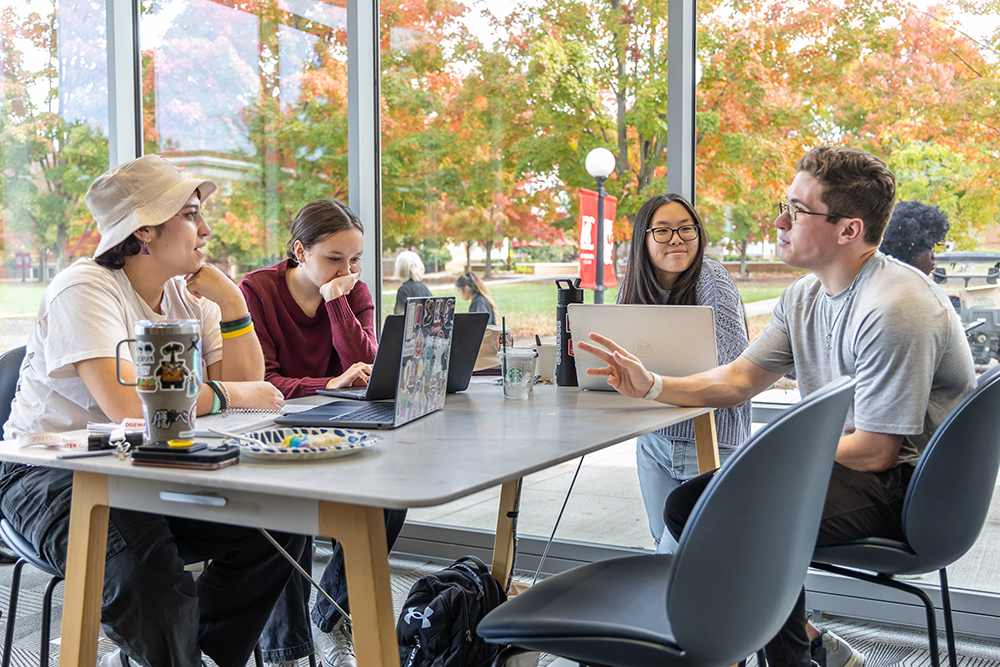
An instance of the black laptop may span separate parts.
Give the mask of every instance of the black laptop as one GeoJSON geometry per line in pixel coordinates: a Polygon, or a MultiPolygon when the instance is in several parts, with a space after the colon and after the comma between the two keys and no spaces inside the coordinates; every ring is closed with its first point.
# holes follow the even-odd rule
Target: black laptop
{"type": "MultiPolygon", "coordinates": [[[[390,315],[386,318],[376,356],[367,386],[356,388],[321,389],[317,393],[332,397],[371,401],[393,399],[395,395],[403,337],[404,315],[390,315]]],[[[454,332],[452,337],[447,387],[448,394],[467,390],[474,369],[489,318],[489,313],[456,313],[454,317],[454,332]]]]}
{"type": "Polygon", "coordinates": [[[418,297],[407,300],[396,363],[396,379],[391,402],[338,401],[299,412],[282,415],[274,420],[277,424],[295,426],[359,428],[364,429],[385,429],[394,428],[441,409],[444,405],[449,373],[451,345],[453,335],[455,297],[418,297]]]}

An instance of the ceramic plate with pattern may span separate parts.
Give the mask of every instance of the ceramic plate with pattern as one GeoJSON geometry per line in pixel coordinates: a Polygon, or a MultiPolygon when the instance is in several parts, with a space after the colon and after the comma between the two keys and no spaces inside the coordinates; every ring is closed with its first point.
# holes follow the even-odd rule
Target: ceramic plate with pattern
{"type": "Polygon", "coordinates": [[[357,453],[373,445],[381,438],[377,435],[357,430],[336,428],[289,428],[269,429],[240,434],[246,437],[261,441],[259,445],[253,445],[244,440],[228,439],[224,443],[239,445],[242,455],[254,458],[289,461],[313,460],[340,457],[357,453]],[[317,447],[286,447],[281,445],[287,437],[299,435],[313,436],[334,435],[341,437],[340,445],[317,447]]]}

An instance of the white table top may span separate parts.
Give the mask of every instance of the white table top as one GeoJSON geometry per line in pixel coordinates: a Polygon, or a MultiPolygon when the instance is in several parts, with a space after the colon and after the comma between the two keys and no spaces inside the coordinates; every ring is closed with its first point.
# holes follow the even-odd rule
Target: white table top
{"type": "Polygon", "coordinates": [[[238,465],[214,471],[195,471],[132,465],[113,456],[55,460],[55,451],[38,448],[18,449],[14,441],[0,442],[0,459],[120,476],[271,494],[391,508],[421,507],[438,505],[517,478],[635,436],[704,414],[709,408],[669,408],[650,401],[630,399],[613,392],[595,392],[537,384],[529,401],[505,400],[498,385],[476,379],[466,392],[447,396],[445,409],[394,430],[379,431],[381,441],[357,454],[339,458],[313,461],[277,462],[244,457],[238,465]]]}

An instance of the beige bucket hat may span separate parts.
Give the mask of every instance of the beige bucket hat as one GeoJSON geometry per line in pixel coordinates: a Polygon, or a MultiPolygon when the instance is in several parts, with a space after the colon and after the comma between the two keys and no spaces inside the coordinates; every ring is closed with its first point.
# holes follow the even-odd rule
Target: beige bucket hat
{"type": "Polygon", "coordinates": [[[160,156],[151,154],[123,164],[104,173],[92,183],[85,196],[86,203],[96,220],[101,238],[94,257],[99,256],[122,242],[138,229],[145,226],[158,226],[176,215],[195,191],[199,190],[203,202],[218,189],[214,182],[189,177],[160,156]]]}

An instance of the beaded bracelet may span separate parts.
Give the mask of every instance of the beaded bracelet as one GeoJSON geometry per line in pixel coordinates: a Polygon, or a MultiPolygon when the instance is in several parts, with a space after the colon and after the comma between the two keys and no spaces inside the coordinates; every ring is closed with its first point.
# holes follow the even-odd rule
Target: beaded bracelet
{"type": "Polygon", "coordinates": [[[228,407],[233,407],[229,392],[227,386],[223,382],[219,381],[218,383],[221,387],[225,395],[225,404],[223,408],[224,410],[228,407]]]}

